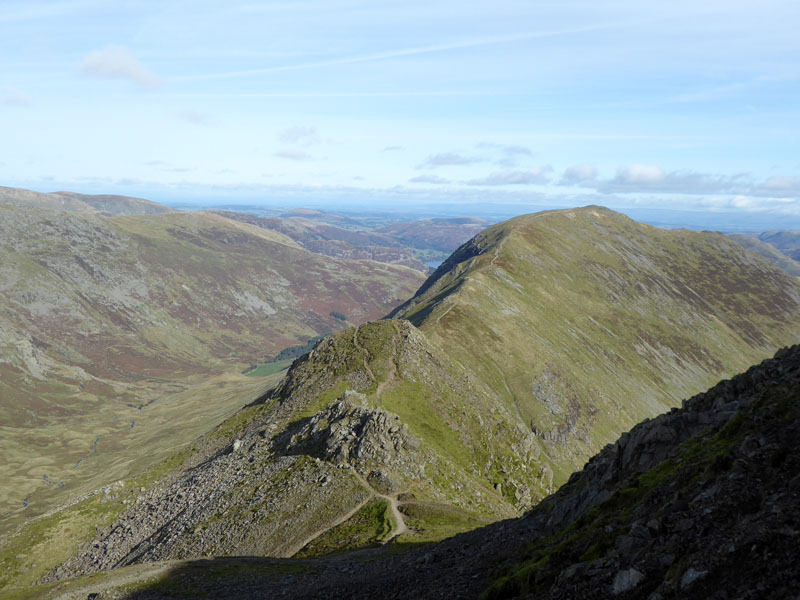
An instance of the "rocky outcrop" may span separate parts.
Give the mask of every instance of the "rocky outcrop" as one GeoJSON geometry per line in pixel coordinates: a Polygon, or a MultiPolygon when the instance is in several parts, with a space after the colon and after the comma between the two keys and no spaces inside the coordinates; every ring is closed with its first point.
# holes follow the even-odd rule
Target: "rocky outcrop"
{"type": "Polygon", "coordinates": [[[370,408],[364,395],[348,390],[343,396],[327,408],[313,416],[304,420],[278,438],[273,446],[275,452],[287,455],[309,455],[338,465],[343,464],[352,466],[359,472],[366,475],[377,469],[389,469],[411,479],[423,479],[426,461],[420,449],[421,441],[409,433],[407,425],[403,423],[398,416],[378,408],[370,408]]]}
{"type": "Polygon", "coordinates": [[[110,525],[100,530],[94,540],[83,545],[78,553],[43,579],[47,581],[143,562],[224,554],[287,556],[297,551],[297,547],[309,534],[370,497],[371,492],[356,479],[345,462],[339,465],[300,453],[274,454],[275,448],[262,429],[237,438],[200,462],[172,475],[141,495],[110,525]]]}

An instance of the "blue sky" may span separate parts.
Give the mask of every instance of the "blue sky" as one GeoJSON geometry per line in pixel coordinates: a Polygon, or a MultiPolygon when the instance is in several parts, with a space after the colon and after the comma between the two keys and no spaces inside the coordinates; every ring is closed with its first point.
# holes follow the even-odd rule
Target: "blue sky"
{"type": "Polygon", "coordinates": [[[438,201],[444,203],[497,202],[567,206],[597,203],[609,206],[743,212],[792,219],[800,216],[800,2],[786,0],[685,2],[464,0],[227,2],[181,1],[3,0],[0,15],[0,184],[49,191],[60,189],[140,195],[160,201],[212,198],[218,203],[287,197],[362,197],[381,203],[438,201]]]}

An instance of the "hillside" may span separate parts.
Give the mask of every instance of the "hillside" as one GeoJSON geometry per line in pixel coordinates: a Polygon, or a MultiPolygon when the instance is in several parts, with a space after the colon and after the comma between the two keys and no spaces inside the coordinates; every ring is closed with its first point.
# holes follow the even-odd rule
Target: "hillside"
{"type": "Polygon", "coordinates": [[[343,597],[353,600],[391,598],[467,599],[542,598],[624,598],[648,600],[659,598],[793,598],[799,586],[800,561],[796,551],[800,506],[795,499],[800,491],[800,455],[796,442],[800,420],[797,392],[800,387],[800,345],[779,351],[773,358],[682,403],[682,407],[640,424],[596,455],[561,488],[522,518],[506,520],[432,545],[411,547],[404,552],[384,551],[305,560],[220,558],[137,565],[87,577],[36,586],[27,590],[26,598],[62,597],[79,598],[92,594],[129,600],[155,600],[184,597],[305,599],[343,597]]]}
{"type": "Polygon", "coordinates": [[[160,214],[171,212],[172,209],[157,203],[138,198],[114,195],[89,195],[67,192],[41,193],[19,188],[0,187],[0,203],[22,206],[26,206],[108,216],[127,216],[160,214]]]}
{"type": "Polygon", "coordinates": [[[0,308],[0,412],[2,416],[0,513],[4,528],[9,520],[41,512],[58,500],[124,476],[133,463],[145,458],[151,461],[202,433],[263,392],[265,382],[227,376],[285,348],[344,327],[343,317],[353,324],[376,318],[413,293],[423,279],[419,271],[370,261],[335,260],[306,251],[285,236],[208,214],[183,213],[113,218],[0,204],[0,308]],[[192,388],[207,400],[188,395],[200,422],[175,429],[170,419],[180,415],[176,403],[192,388]],[[214,385],[202,383],[217,378],[214,385]]]}
{"type": "Polygon", "coordinates": [[[488,221],[469,217],[422,219],[385,224],[386,219],[373,216],[366,216],[356,219],[308,209],[297,209],[276,217],[264,218],[245,213],[225,211],[211,211],[222,216],[282,233],[293,239],[306,249],[339,258],[369,259],[409,266],[428,273],[427,263],[438,264],[449,256],[455,249],[488,226],[488,221]]]}
{"type": "Polygon", "coordinates": [[[414,248],[435,250],[449,253],[475,235],[487,227],[491,223],[482,219],[463,217],[459,218],[443,218],[423,219],[407,222],[396,223],[379,228],[378,231],[414,248]]]}
{"type": "Polygon", "coordinates": [[[785,254],[772,245],[762,241],[753,236],[740,234],[730,234],[728,235],[738,243],[749,250],[758,254],[779,268],[791,275],[796,277],[800,276],[800,263],[785,254]]]}
{"type": "Polygon", "coordinates": [[[800,382],[800,347],[794,345],[740,375],[684,402],[681,408],[639,425],[592,459],[569,483],[526,516],[530,542],[520,563],[506,569],[483,598],[569,598],[582,597],[669,598],[794,598],[800,586],[800,561],[796,549],[800,511],[797,496],[800,491],[800,456],[795,441],[800,433],[800,404],[796,401],[800,382]]]}
{"type": "Polygon", "coordinates": [[[592,454],[638,422],[673,407],[683,397],[690,396],[800,338],[800,283],[722,234],[653,228],[601,207],[529,214],[491,227],[457,250],[426,282],[415,297],[392,313],[393,317],[409,319],[456,364],[468,365],[477,378],[498,394],[520,422],[533,430],[543,451],[542,463],[552,470],[558,486],[592,454]]]}

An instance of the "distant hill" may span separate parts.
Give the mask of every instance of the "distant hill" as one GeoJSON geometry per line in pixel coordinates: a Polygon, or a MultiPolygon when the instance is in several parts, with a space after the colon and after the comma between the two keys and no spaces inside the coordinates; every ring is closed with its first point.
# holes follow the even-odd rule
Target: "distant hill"
{"type": "Polygon", "coordinates": [[[766,231],[758,235],[758,239],[763,242],[771,245],[794,260],[800,261],[800,231],[782,230],[766,231]]]}
{"type": "Polygon", "coordinates": [[[172,212],[145,216],[106,217],[82,212],[67,212],[18,203],[0,205],[0,420],[2,427],[0,474],[0,518],[8,511],[34,513],[102,478],[124,475],[132,463],[147,463],[191,439],[262,393],[265,383],[223,378],[284,349],[345,326],[379,317],[412,294],[424,279],[419,270],[367,261],[336,260],[303,249],[286,236],[210,214],[172,212]],[[213,377],[222,377],[216,385],[188,397],[179,395],[213,377]],[[239,398],[225,386],[240,386],[244,395],[239,398]],[[188,402],[180,413],[176,402],[188,402]],[[181,416],[177,430],[171,419],[181,416]]]}
{"type": "Polygon", "coordinates": [[[161,204],[138,198],[113,195],[89,195],[67,192],[42,193],[16,188],[0,187],[0,203],[54,209],[72,212],[99,214],[106,216],[127,216],[161,214],[173,211],[161,204]]]}
{"type": "Polygon", "coordinates": [[[295,211],[282,217],[264,218],[245,213],[226,211],[210,211],[213,213],[237,221],[251,224],[261,228],[279,232],[289,237],[308,250],[331,257],[358,260],[366,259],[407,266],[428,274],[428,268],[398,241],[388,236],[366,230],[345,229],[328,223],[311,220],[297,215],[307,215],[310,211],[295,211]]]}
{"type": "Polygon", "coordinates": [[[785,254],[772,245],[762,241],[756,237],[748,235],[738,234],[729,234],[730,237],[746,248],[760,255],[773,264],[791,275],[796,277],[800,276],[800,263],[785,254]]]}
{"type": "Polygon", "coordinates": [[[338,258],[368,259],[395,264],[402,264],[429,273],[429,267],[425,264],[438,265],[456,248],[489,225],[488,221],[467,217],[424,219],[383,225],[384,219],[372,218],[360,220],[311,209],[296,209],[275,217],[260,217],[246,213],[216,210],[210,212],[232,219],[283,233],[311,251],[338,258]]]}
{"type": "Polygon", "coordinates": [[[444,218],[426,219],[397,223],[380,228],[376,231],[389,235],[407,245],[415,248],[428,249],[449,253],[491,224],[483,219],[461,217],[463,218],[444,218]]]}

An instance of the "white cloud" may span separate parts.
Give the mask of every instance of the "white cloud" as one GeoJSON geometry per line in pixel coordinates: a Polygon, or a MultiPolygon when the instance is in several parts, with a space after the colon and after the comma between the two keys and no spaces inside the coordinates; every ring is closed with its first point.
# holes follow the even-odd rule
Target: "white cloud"
{"type": "Polygon", "coordinates": [[[660,183],[665,180],[665,171],[659,167],[644,165],[634,164],[619,168],[615,181],[621,184],[643,184],[648,185],[660,183]]]}
{"type": "Polygon", "coordinates": [[[478,144],[479,148],[494,150],[498,150],[509,156],[515,156],[524,155],[531,156],[532,154],[531,150],[526,147],[518,145],[506,145],[488,142],[482,142],[478,144]]]}
{"type": "Polygon", "coordinates": [[[516,185],[529,185],[544,184],[550,181],[549,173],[553,171],[551,166],[543,166],[526,170],[508,171],[492,173],[484,178],[471,180],[466,182],[469,185],[493,186],[516,185]]]}
{"type": "Polygon", "coordinates": [[[379,61],[443,52],[451,52],[456,50],[509,43],[542,38],[574,35],[594,31],[619,27],[613,24],[599,24],[583,27],[545,30],[520,34],[514,34],[468,40],[451,43],[398,49],[389,51],[342,57],[319,61],[283,65],[263,68],[186,76],[179,78],[185,80],[202,80],[244,77],[279,72],[321,68],[342,65],[379,61]]]}
{"type": "Polygon", "coordinates": [[[668,171],[656,166],[633,164],[619,168],[614,179],[597,180],[595,168],[588,165],[578,165],[566,169],[559,184],[564,185],[573,185],[605,194],[672,194],[677,198],[682,196],[694,203],[699,203],[716,208],[735,208],[765,210],[766,205],[786,207],[800,200],[800,176],[772,176],[763,181],[757,181],[749,174],[721,175],[685,170],[668,171]],[[768,204],[756,198],[770,199],[768,204]]]}
{"type": "Polygon", "coordinates": [[[286,150],[274,152],[274,156],[280,158],[296,161],[308,161],[315,160],[313,156],[305,152],[286,150]]]}
{"type": "Polygon", "coordinates": [[[441,184],[446,184],[450,183],[450,180],[434,175],[422,175],[413,178],[409,180],[409,182],[416,183],[441,184]]]}
{"type": "Polygon", "coordinates": [[[786,192],[796,194],[800,193],[800,177],[784,176],[774,176],[767,179],[761,187],[766,192],[770,191],[778,194],[786,192]]]}
{"type": "Polygon", "coordinates": [[[80,71],[84,73],[99,77],[127,79],[143,88],[151,89],[160,86],[162,82],[133,56],[127,47],[116,45],[110,45],[103,49],[91,52],[84,60],[80,66],[80,71]]]}
{"type": "Polygon", "coordinates": [[[510,168],[516,167],[518,163],[515,159],[507,157],[495,161],[495,165],[496,164],[503,167],[510,168]]]}
{"type": "Polygon", "coordinates": [[[428,156],[417,168],[422,168],[431,169],[443,166],[459,166],[472,164],[482,162],[484,159],[464,156],[456,153],[448,152],[428,156]]]}
{"type": "Polygon", "coordinates": [[[560,184],[564,185],[577,184],[593,181],[597,178],[597,170],[593,165],[587,164],[579,164],[568,167],[564,172],[561,179],[560,184]]]}
{"type": "Polygon", "coordinates": [[[738,195],[733,198],[730,203],[732,207],[743,209],[749,209],[756,208],[760,205],[752,199],[742,195],[738,195]]]}
{"type": "Polygon", "coordinates": [[[191,109],[189,110],[185,110],[178,114],[178,118],[184,121],[197,125],[206,126],[212,124],[213,120],[210,116],[191,109]]]}
{"type": "Polygon", "coordinates": [[[9,106],[30,107],[33,103],[31,98],[27,94],[15,89],[5,89],[0,96],[0,102],[5,105],[9,106]]]}
{"type": "Polygon", "coordinates": [[[320,140],[316,128],[304,126],[295,126],[283,130],[279,132],[277,137],[278,141],[284,144],[306,146],[320,143],[320,140]]]}

